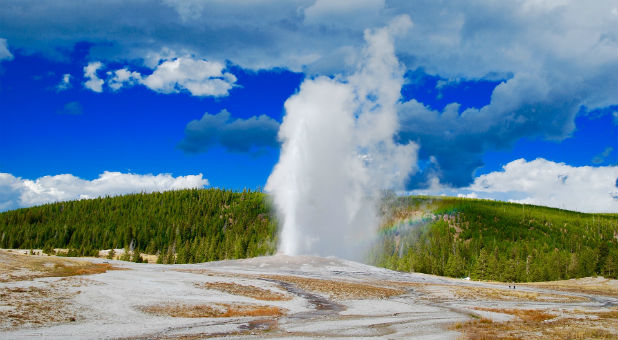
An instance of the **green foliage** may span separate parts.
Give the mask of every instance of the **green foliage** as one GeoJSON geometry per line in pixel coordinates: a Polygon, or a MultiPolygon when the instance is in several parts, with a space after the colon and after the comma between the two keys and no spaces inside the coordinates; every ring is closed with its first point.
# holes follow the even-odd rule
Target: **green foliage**
{"type": "Polygon", "coordinates": [[[250,257],[274,253],[276,242],[276,222],[272,217],[267,198],[263,193],[248,191],[238,192],[216,189],[193,189],[146,194],[138,194],[50,204],[0,213],[0,248],[40,248],[50,253],[56,248],[69,248],[68,256],[95,256],[100,249],[126,248],[124,260],[132,260],[130,253],[160,254],[160,263],[190,263],[250,257]]]}
{"type": "Polygon", "coordinates": [[[383,206],[384,220],[379,240],[369,254],[369,261],[374,264],[392,269],[458,277],[470,276],[475,279],[505,281],[546,281],[600,275],[618,279],[618,214],[586,214],[550,208],[493,201],[452,198],[418,197],[410,196],[389,199],[383,206]]]}
{"type": "Polygon", "coordinates": [[[132,255],[131,260],[132,262],[141,263],[143,262],[143,260],[139,251],[140,250],[134,250],[132,255]]]}

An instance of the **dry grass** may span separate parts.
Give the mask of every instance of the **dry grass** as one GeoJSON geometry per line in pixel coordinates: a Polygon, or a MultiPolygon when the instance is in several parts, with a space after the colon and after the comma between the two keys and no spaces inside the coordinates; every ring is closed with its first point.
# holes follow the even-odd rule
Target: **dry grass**
{"type": "Polygon", "coordinates": [[[244,278],[251,279],[260,278],[256,275],[236,273],[231,273],[220,271],[216,271],[208,269],[182,269],[174,268],[173,271],[190,273],[195,274],[204,275],[214,277],[240,278],[244,278]]]}
{"type": "Polygon", "coordinates": [[[618,296],[618,280],[601,278],[592,278],[587,278],[556,281],[545,282],[525,283],[520,285],[523,285],[540,288],[588,294],[611,296],[618,296]]]}
{"type": "Polygon", "coordinates": [[[515,309],[475,308],[480,310],[513,315],[518,317],[511,321],[497,322],[484,318],[454,324],[451,328],[463,333],[464,339],[482,339],[486,340],[501,339],[554,339],[558,340],[575,339],[617,339],[618,333],[616,326],[618,311],[593,312],[579,311],[553,311],[537,310],[515,309]]]}
{"type": "Polygon", "coordinates": [[[507,314],[516,316],[520,319],[524,321],[533,322],[540,322],[552,319],[556,317],[556,315],[550,314],[545,311],[541,310],[531,309],[510,309],[490,308],[476,307],[475,310],[486,311],[497,313],[507,314]]]}
{"type": "Polygon", "coordinates": [[[504,289],[481,287],[464,286],[464,287],[459,286],[457,287],[453,286],[451,287],[457,298],[468,300],[485,300],[508,301],[522,301],[545,302],[575,302],[588,301],[588,299],[582,297],[552,294],[548,294],[518,290],[504,289]]]}
{"type": "Polygon", "coordinates": [[[58,257],[48,256],[26,255],[17,254],[4,251],[0,251],[0,282],[6,282],[28,280],[43,277],[62,277],[80,275],[87,275],[104,273],[108,270],[118,269],[107,263],[99,264],[58,257]]]}
{"type": "Polygon", "coordinates": [[[272,317],[278,317],[286,314],[287,311],[278,307],[270,306],[243,304],[232,304],[215,303],[207,305],[173,304],[163,304],[140,307],[140,310],[152,314],[165,316],[189,318],[208,318],[231,317],[261,317],[265,316],[272,317]]]}
{"type": "Polygon", "coordinates": [[[278,301],[291,300],[292,296],[253,286],[236,284],[237,283],[213,282],[208,282],[206,283],[197,283],[196,286],[200,288],[218,290],[230,294],[243,296],[265,301],[278,301]]]}
{"type": "Polygon", "coordinates": [[[481,300],[488,301],[511,301],[534,302],[582,302],[590,300],[584,297],[534,292],[519,290],[494,288],[477,286],[464,286],[444,284],[433,284],[409,282],[392,281],[388,281],[389,285],[396,287],[412,288],[424,294],[423,299],[435,302],[441,302],[453,300],[460,300],[477,301],[481,300]]]}
{"type": "Polygon", "coordinates": [[[78,318],[78,311],[71,305],[70,300],[76,293],[69,293],[60,286],[51,285],[50,289],[45,289],[34,287],[23,288],[19,287],[7,288],[0,288],[0,330],[7,330],[19,327],[39,327],[59,323],[76,321],[78,318]]]}
{"type": "Polygon", "coordinates": [[[328,295],[330,298],[339,300],[362,299],[382,299],[394,296],[405,294],[406,290],[399,288],[385,287],[355,282],[330,280],[291,276],[272,275],[263,277],[292,284],[304,290],[328,295]]]}

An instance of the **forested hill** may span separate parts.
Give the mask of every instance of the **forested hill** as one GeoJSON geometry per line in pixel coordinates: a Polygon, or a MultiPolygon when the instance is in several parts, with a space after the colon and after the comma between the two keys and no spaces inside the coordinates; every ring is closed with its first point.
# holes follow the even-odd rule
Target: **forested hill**
{"type": "MultiPolygon", "coordinates": [[[[618,278],[618,214],[586,214],[550,208],[483,200],[434,197],[391,197],[384,200],[382,206],[383,222],[379,229],[379,237],[369,253],[368,262],[395,270],[414,271],[456,277],[506,281],[542,281],[599,275],[618,278]]],[[[258,192],[237,192],[215,189],[196,189],[147,194],[141,194],[57,203],[0,213],[0,248],[45,249],[70,248],[69,255],[95,255],[100,249],[125,248],[148,254],[159,254],[160,263],[190,263],[274,254],[276,246],[276,221],[265,194],[258,192]]]]}
{"type": "Polygon", "coordinates": [[[429,197],[392,197],[385,201],[382,210],[384,217],[379,239],[370,253],[370,262],[380,266],[403,271],[414,271],[456,277],[470,276],[475,279],[507,281],[542,281],[601,275],[618,279],[618,214],[587,214],[544,207],[483,200],[429,197]]]}
{"type": "Polygon", "coordinates": [[[215,189],[194,189],[159,193],[139,194],[56,203],[0,213],[0,247],[32,249],[70,248],[73,255],[95,255],[100,249],[127,248],[149,254],[161,254],[160,263],[188,263],[249,257],[272,254],[276,246],[276,222],[273,218],[265,194],[258,192],[237,192],[215,189]]]}

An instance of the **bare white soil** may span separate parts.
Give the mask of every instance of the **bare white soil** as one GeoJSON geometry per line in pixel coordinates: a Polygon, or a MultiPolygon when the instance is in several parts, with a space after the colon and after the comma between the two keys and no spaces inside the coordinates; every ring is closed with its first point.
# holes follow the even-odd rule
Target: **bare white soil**
{"type": "MultiPolygon", "coordinates": [[[[55,313],[72,313],[65,318],[59,317],[50,322],[23,323],[16,327],[8,325],[0,330],[0,339],[190,339],[215,338],[340,339],[455,339],[461,336],[451,325],[478,317],[490,318],[495,321],[505,321],[513,318],[511,314],[487,311],[481,309],[520,308],[564,311],[589,310],[614,310],[618,303],[618,296],[593,295],[576,292],[556,291],[531,286],[511,288],[506,284],[494,284],[453,279],[414,273],[402,273],[338,259],[303,256],[277,256],[189,265],[139,264],[90,258],[79,259],[97,263],[109,263],[124,270],[111,270],[100,274],[65,277],[42,277],[28,280],[0,282],[7,298],[16,291],[27,295],[30,287],[49,292],[33,299],[55,313]],[[220,309],[224,306],[248,306],[257,309],[275,306],[282,315],[250,316],[187,317],[183,314],[175,315],[173,307],[168,314],[153,312],[153,308],[163,310],[171,306],[182,309],[187,306],[220,309]],[[219,288],[240,286],[262,292],[270,291],[277,298],[269,299],[219,288]]],[[[5,303],[0,310],[18,307],[5,303]]]]}

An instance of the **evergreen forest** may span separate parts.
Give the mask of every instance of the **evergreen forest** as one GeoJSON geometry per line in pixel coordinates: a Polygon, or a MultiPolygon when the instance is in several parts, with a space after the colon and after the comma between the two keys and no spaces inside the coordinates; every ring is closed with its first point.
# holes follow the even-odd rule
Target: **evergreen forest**
{"type": "Polygon", "coordinates": [[[509,282],[547,281],[600,275],[610,278],[618,278],[618,214],[587,214],[545,207],[476,199],[408,196],[404,197],[391,197],[385,200],[382,207],[383,220],[378,239],[369,255],[369,262],[379,266],[402,271],[412,271],[445,276],[509,282]]]}
{"type": "Polygon", "coordinates": [[[252,257],[274,253],[276,246],[276,221],[271,215],[271,209],[265,194],[251,191],[236,192],[217,189],[191,189],[158,193],[138,194],[56,203],[0,213],[0,248],[42,249],[49,254],[55,248],[69,248],[68,256],[96,256],[101,249],[125,248],[131,251],[159,255],[158,262],[163,263],[191,263],[252,257]]]}

